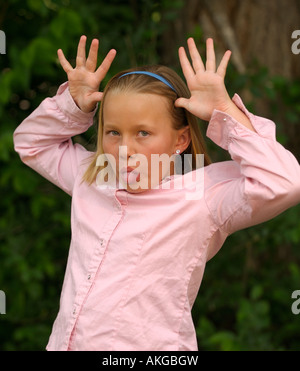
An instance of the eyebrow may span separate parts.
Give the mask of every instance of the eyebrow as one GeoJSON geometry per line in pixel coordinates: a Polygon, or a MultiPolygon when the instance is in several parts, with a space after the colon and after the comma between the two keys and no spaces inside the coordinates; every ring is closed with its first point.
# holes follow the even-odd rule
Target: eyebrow
{"type": "MultiPolygon", "coordinates": [[[[145,123],[141,123],[139,124],[134,125],[133,130],[137,130],[152,129],[156,127],[155,125],[145,123]]],[[[103,127],[103,128],[108,129],[119,129],[119,126],[115,124],[111,123],[107,123],[106,125],[104,122],[103,127]]]]}
{"type": "Polygon", "coordinates": [[[116,125],[114,124],[109,124],[111,123],[107,124],[105,124],[104,122],[103,127],[108,128],[116,128],[116,125]]]}

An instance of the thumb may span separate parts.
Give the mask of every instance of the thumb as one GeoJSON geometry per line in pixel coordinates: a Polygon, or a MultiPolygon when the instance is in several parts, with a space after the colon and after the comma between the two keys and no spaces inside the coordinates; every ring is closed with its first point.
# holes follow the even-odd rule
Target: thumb
{"type": "Polygon", "coordinates": [[[103,93],[99,92],[96,92],[92,93],[89,97],[88,101],[90,106],[96,105],[97,103],[101,102],[101,101],[103,97],[103,93]]]}
{"type": "Polygon", "coordinates": [[[90,100],[91,102],[96,104],[97,103],[101,101],[103,97],[103,93],[101,92],[95,92],[90,95],[90,100]]]}
{"type": "Polygon", "coordinates": [[[99,92],[95,92],[90,95],[84,98],[84,106],[82,105],[78,105],[83,112],[91,112],[96,109],[98,103],[102,100],[103,96],[103,93],[99,92]]]}
{"type": "Polygon", "coordinates": [[[183,108],[188,109],[189,103],[189,99],[185,98],[178,98],[175,102],[175,104],[174,102],[175,107],[179,107],[183,108]]]}

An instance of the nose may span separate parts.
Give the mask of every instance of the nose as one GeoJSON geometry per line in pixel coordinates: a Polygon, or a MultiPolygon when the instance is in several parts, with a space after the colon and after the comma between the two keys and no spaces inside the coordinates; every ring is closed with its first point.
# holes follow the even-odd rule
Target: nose
{"type": "Polygon", "coordinates": [[[120,146],[119,147],[119,158],[123,160],[123,161],[126,160],[126,161],[135,154],[135,149],[134,145],[133,140],[132,140],[128,138],[123,138],[123,139],[120,146]]]}

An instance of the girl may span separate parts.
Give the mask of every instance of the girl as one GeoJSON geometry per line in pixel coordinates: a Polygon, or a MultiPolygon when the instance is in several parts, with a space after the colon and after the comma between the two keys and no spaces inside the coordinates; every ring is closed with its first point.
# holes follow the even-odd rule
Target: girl
{"type": "Polygon", "coordinates": [[[116,54],[112,49],[97,70],[98,41],[93,39],[87,60],[85,56],[86,37],[81,37],[74,70],[59,49],[59,60],[68,77],[68,82],[60,87],[56,96],[45,100],[16,130],[14,136],[15,148],[24,162],[72,196],[72,237],[59,310],[47,348],[53,350],[197,350],[197,342],[191,315],[191,309],[199,289],[206,262],[214,256],[230,233],[269,220],[300,201],[300,167],[294,156],[275,141],[275,123],[249,113],[237,95],[231,100],[224,85],[224,78],[231,51],[225,53],[217,69],[212,38],[207,40],[207,60],[204,66],[193,39],[187,40],[192,66],[183,48],[179,48],[179,57],[188,88],[172,70],[159,66],[146,67],[119,73],[109,81],[103,93],[98,92],[99,85],[107,73],[116,54]],[[192,157],[192,169],[190,173],[176,175],[171,163],[169,175],[159,163],[157,180],[153,181],[152,155],[176,157],[188,154],[192,157]],[[209,121],[207,136],[230,153],[232,161],[210,164],[195,117],[209,121]],[[73,145],[71,137],[86,131],[92,123],[98,101],[101,101],[98,145],[96,153],[90,153],[78,144],[73,145]],[[196,156],[204,153],[204,167],[197,167],[196,156]],[[109,172],[101,172],[110,166],[117,177],[108,181],[109,172]],[[200,196],[192,197],[200,183],[203,191],[200,196]],[[147,161],[147,166],[139,168],[142,155],[147,161]],[[103,162],[102,154],[106,156],[108,164],[103,162]]]}

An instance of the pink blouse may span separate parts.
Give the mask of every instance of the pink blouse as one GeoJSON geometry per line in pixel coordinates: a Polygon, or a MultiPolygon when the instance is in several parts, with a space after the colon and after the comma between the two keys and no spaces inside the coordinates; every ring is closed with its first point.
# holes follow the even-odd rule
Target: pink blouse
{"type": "Polygon", "coordinates": [[[71,137],[86,131],[92,125],[94,113],[86,114],[79,110],[73,101],[66,82],[60,87],[56,96],[45,100],[14,132],[15,149],[20,155],[22,161],[72,196],[71,226],[72,236],[59,310],[47,348],[49,350],[152,350],[197,350],[197,342],[191,315],[191,310],[200,286],[206,262],[216,254],[229,234],[272,218],[300,201],[300,167],[294,156],[275,140],[275,124],[267,119],[255,116],[247,111],[239,97],[235,95],[233,101],[249,118],[256,131],[252,132],[227,114],[215,110],[208,126],[207,136],[222,148],[229,151],[232,160],[212,164],[202,169],[204,182],[203,197],[186,197],[193,194],[197,185],[191,177],[187,177],[183,187],[172,187],[178,177],[169,177],[163,181],[172,185],[167,189],[152,189],[136,195],[115,187],[82,184],[82,176],[88,165],[87,159],[92,154],[80,145],[72,143],[71,137]]]}

